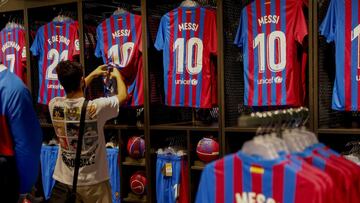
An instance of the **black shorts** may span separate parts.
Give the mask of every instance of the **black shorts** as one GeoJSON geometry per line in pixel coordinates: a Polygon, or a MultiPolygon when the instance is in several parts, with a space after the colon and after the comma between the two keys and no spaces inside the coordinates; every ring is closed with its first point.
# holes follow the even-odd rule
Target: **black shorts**
{"type": "Polygon", "coordinates": [[[17,171],[15,159],[14,157],[2,156],[0,154],[0,202],[4,202],[15,203],[18,201],[19,195],[19,184],[17,171]]]}

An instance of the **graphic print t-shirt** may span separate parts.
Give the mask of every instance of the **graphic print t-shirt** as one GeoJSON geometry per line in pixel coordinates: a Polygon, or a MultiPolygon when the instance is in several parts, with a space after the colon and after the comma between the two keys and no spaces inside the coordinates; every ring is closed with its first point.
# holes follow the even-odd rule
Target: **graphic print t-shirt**
{"type": "Polygon", "coordinates": [[[59,83],[55,68],[59,62],[68,60],[72,61],[74,56],[80,54],[79,38],[78,33],[78,23],[75,21],[68,21],[66,22],[51,22],[39,28],[30,50],[34,56],[39,56],[39,84],[38,103],[43,104],[47,104],[53,98],[57,96],[61,97],[65,95],[65,92],[63,88],[59,83]]]}
{"type": "MultiPolygon", "coordinates": [[[[86,115],[83,142],[83,146],[81,154],[81,158],[78,181],[78,186],[95,184],[109,179],[105,147],[105,139],[103,129],[106,121],[117,116],[118,115],[119,103],[117,97],[113,96],[114,97],[100,98],[95,100],[89,101],[88,108],[93,104],[96,108],[96,116],[91,119],[87,113],[86,115]]],[[[84,100],[84,98],[74,99],[67,99],[63,97],[56,97],[50,101],[49,108],[54,128],[59,141],[60,147],[53,178],[64,184],[72,185],[74,165],[80,120],[81,110],[84,100]]]]}
{"type": "Polygon", "coordinates": [[[217,55],[217,41],[216,18],[216,13],[214,10],[201,7],[179,7],[165,14],[161,19],[155,43],[155,49],[163,51],[164,79],[165,104],[169,106],[191,107],[202,108],[212,108],[212,102],[211,91],[212,85],[210,55],[217,55]]]}
{"type": "Polygon", "coordinates": [[[26,75],[25,71],[26,65],[26,53],[25,30],[18,28],[14,28],[12,29],[3,29],[0,33],[0,58],[2,63],[12,72],[22,79],[23,82],[26,83],[26,75]]]}
{"type": "Polygon", "coordinates": [[[336,75],[333,89],[332,104],[332,109],[344,111],[360,111],[360,29],[360,19],[359,15],[360,9],[360,4],[358,0],[331,0],[327,13],[319,29],[321,35],[325,36],[327,42],[335,42],[336,54],[336,75]]]}
{"type": "Polygon", "coordinates": [[[303,40],[307,33],[307,27],[303,11],[303,2],[299,0],[254,0],[242,10],[240,22],[235,40],[235,44],[242,48],[244,61],[244,79],[245,85],[244,104],[248,106],[281,106],[285,105],[294,106],[299,106],[303,105],[303,86],[301,78],[301,60],[297,58],[297,44],[303,44],[303,40]]]}

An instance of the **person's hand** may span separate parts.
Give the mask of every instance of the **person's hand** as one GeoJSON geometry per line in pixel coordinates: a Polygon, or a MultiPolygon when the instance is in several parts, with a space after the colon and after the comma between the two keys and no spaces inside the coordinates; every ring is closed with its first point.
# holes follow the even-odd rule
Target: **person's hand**
{"type": "Polygon", "coordinates": [[[110,73],[110,77],[113,78],[118,78],[123,80],[123,79],[122,75],[121,75],[119,70],[117,68],[113,68],[111,72],[110,73]]]}
{"type": "Polygon", "coordinates": [[[103,65],[98,66],[91,74],[95,77],[104,76],[108,75],[107,74],[107,65],[105,64],[103,65]]]}

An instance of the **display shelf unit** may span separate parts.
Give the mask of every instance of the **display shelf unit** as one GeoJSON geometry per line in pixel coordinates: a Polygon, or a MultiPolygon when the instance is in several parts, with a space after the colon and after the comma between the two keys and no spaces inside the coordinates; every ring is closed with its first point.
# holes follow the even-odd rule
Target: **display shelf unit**
{"type": "MultiPolygon", "coordinates": [[[[142,47],[144,86],[144,108],[139,126],[134,122],[135,112],[131,112],[119,115],[125,117],[132,117],[131,121],[121,120],[116,124],[112,122],[105,125],[105,135],[107,140],[111,136],[115,136],[120,146],[119,154],[120,160],[121,188],[120,197],[123,202],[156,202],[155,172],[156,158],[155,152],[157,148],[167,146],[166,138],[173,136],[183,139],[185,148],[188,152],[186,158],[188,162],[189,199],[191,203],[195,198],[200,175],[203,167],[194,164],[198,159],[196,152],[196,144],[202,137],[210,134],[218,140],[220,148],[220,157],[241,149],[242,144],[256,135],[257,127],[243,127],[237,126],[238,115],[252,113],[254,110],[244,106],[242,101],[244,93],[242,60],[241,51],[233,43],[242,8],[252,0],[200,0],[201,3],[216,9],[218,42],[217,67],[218,119],[211,125],[200,124],[195,118],[194,110],[187,108],[176,108],[166,107],[156,95],[163,94],[162,77],[162,53],[155,50],[153,46],[161,16],[179,5],[182,0],[114,0],[110,1],[92,0],[55,0],[49,1],[27,0],[15,0],[0,7],[0,19],[6,20],[9,15],[23,14],[24,23],[27,30],[26,36],[28,81],[28,86],[33,96],[35,105],[37,94],[37,62],[31,55],[29,49],[32,42],[31,32],[34,28],[34,21],[39,20],[49,20],[56,16],[61,9],[70,10],[75,14],[80,26],[79,31],[81,52],[78,60],[84,65],[87,74],[103,61],[86,55],[85,36],[85,26],[90,25],[94,26],[100,21],[110,16],[117,7],[124,6],[131,9],[136,13],[142,16],[142,47]],[[126,162],[126,145],[128,138],[135,134],[144,135],[146,150],[144,163],[126,162]],[[128,182],[132,172],[137,170],[145,170],[147,178],[147,194],[141,200],[127,196],[130,191],[128,182]],[[97,22],[91,22],[91,16],[97,16],[97,22]]],[[[308,128],[318,134],[321,141],[338,150],[344,149],[340,145],[345,145],[347,141],[359,139],[360,128],[357,121],[360,120],[358,115],[332,111],[330,105],[333,79],[335,70],[331,45],[324,44],[324,39],[318,35],[318,26],[326,12],[329,0],[322,1],[310,1],[304,9],[308,23],[308,54],[306,80],[308,85],[306,90],[307,94],[306,106],[310,109],[308,128]]],[[[48,113],[37,107],[45,137],[53,134],[52,125],[49,120],[48,113]]]]}

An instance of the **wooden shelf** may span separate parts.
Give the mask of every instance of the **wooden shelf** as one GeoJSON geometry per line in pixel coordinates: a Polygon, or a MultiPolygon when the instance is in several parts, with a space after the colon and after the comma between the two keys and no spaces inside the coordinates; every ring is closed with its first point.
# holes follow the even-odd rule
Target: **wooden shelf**
{"type": "Polygon", "coordinates": [[[146,201],[147,197],[148,196],[140,196],[133,194],[135,193],[130,192],[126,198],[123,198],[123,202],[148,202],[146,201]]]}
{"type": "Polygon", "coordinates": [[[123,165],[128,166],[138,166],[145,167],[146,165],[146,163],[145,158],[139,159],[134,159],[130,157],[126,157],[124,162],[122,162],[123,165]]]}
{"type": "MultiPolygon", "coordinates": [[[[130,130],[143,130],[144,128],[143,126],[139,127],[140,126],[130,125],[126,125],[122,124],[118,125],[112,124],[106,124],[104,127],[104,129],[109,129],[120,130],[118,129],[123,130],[121,129],[130,130]]],[[[40,123],[40,126],[43,128],[53,128],[53,125],[50,123],[40,123]]]]}
{"type": "Polygon", "coordinates": [[[50,123],[40,123],[41,128],[53,128],[53,125],[50,123]]]}
{"type": "Polygon", "coordinates": [[[177,123],[162,124],[156,125],[150,125],[150,129],[153,130],[183,130],[200,131],[218,131],[219,129],[218,125],[210,125],[198,124],[191,122],[181,122],[177,123]]]}
{"type": "Polygon", "coordinates": [[[193,170],[201,171],[205,168],[202,166],[191,166],[192,171],[193,170]]]}
{"type": "Polygon", "coordinates": [[[142,130],[145,128],[142,126],[131,125],[117,124],[106,124],[104,127],[104,129],[108,129],[121,130],[123,129],[128,130],[142,130]]]}
{"type": "Polygon", "coordinates": [[[252,127],[247,128],[245,127],[225,127],[225,132],[238,132],[251,133],[255,133],[257,129],[258,128],[252,127]]]}
{"type": "Polygon", "coordinates": [[[352,128],[345,129],[343,128],[319,128],[321,129],[317,129],[317,133],[320,134],[337,134],[342,135],[347,134],[360,135],[360,129],[352,128]]]}

